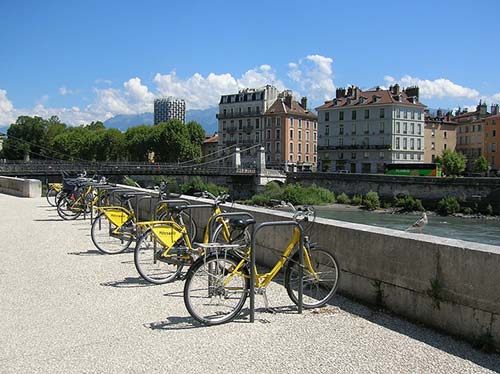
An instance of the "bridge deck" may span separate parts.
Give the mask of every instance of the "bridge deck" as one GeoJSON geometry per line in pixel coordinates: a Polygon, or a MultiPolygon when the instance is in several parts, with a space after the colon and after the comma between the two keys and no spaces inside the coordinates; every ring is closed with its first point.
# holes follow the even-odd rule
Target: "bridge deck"
{"type": "MultiPolygon", "coordinates": [[[[139,279],[134,267],[131,253],[113,256],[100,255],[93,247],[89,234],[89,223],[84,221],[63,222],[43,199],[21,199],[0,194],[0,216],[2,265],[0,269],[0,308],[2,319],[0,326],[0,360],[3,373],[36,372],[149,372],[287,372],[433,372],[487,372],[500,370],[500,356],[480,353],[466,343],[352,302],[340,296],[331,305],[317,313],[308,310],[302,315],[297,315],[281,283],[272,283],[269,292],[270,302],[279,312],[273,315],[258,311],[255,324],[249,324],[246,315],[236,322],[209,328],[194,324],[183,304],[181,282],[163,286],[150,286],[139,279]]],[[[257,297],[258,306],[263,307],[262,299],[257,297]]]]}

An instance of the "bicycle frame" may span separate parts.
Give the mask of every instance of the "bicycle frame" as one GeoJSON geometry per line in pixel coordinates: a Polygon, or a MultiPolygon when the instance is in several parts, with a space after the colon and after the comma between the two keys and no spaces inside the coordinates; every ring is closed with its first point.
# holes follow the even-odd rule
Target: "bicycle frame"
{"type": "MultiPolygon", "coordinates": [[[[290,241],[280,258],[269,272],[261,274],[258,273],[256,267],[254,268],[255,278],[255,287],[259,288],[263,288],[267,287],[277,274],[278,274],[285,264],[291,257],[294,248],[300,240],[300,231],[295,227],[293,235],[290,241]]],[[[224,286],[229,284],[234,275],[242,276],[246,278],[250,278],[250,276],[245,274],[240,271],[249,261],[250,254],[247,251],[247,257],[243,258],[224,282],[224,286]]],[[[304,262],[305,268],[317,281],[318,276],[316,271],[313,268],[308,251],[307,244],[302,248],[304,255],[304,262]]]]}

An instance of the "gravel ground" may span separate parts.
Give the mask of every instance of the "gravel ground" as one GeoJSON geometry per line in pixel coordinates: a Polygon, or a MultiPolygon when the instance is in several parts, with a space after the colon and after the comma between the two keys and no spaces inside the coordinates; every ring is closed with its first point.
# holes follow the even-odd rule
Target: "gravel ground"
{"type": "Polygon", "coordinates": [[[182,297],[183,282],[154,287],[141,281],[136,272],[131,252],[112,256],[99,254],[91,243],[89,222],[81,220],[70,222],[61,221],[54,209],[49,207],[44,199],[23,199],[0,194],[0,232],[2,236],[0,278],[0,372],[5,373],[140,373],[169,372],[204,373],[236,371],[246,373],[345,372],[416,373],[484,373],[500,371],[500,355],[489,355],[475,350],[467,343],[377,311],[337,296],[332,304],[316,313],[308,311],[298,315],[281,283],[273,283],[268,291],[271,305],[279,311],[275,314],[264,313],[262,296],[257,297],[258,310],[255,324],[248,323],[248,315],[244,315],[236,321],[222,326],[205,327],[193,322],[185,308],[182,297]]]}

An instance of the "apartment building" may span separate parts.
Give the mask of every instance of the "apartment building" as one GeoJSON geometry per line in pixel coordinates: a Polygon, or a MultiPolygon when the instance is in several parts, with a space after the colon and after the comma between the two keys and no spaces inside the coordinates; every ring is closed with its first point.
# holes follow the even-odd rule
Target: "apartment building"
{"type": "Polygon", "coordinates": [[[285,165],[287,169],[298,170],[315,170],[317,161],[317,116],[307,108],[307,98],[303,97],[300,103],[294,100],[293,95],[291,91],[284,91],[278,95],[277,99],[266,112],[264,116],[265,127],[261,143],[265,144],[266,156],[266,165],[278,167],[285,165]]]}
{"type": "Polygon", "coordinates": [[[492,106],[491,116],[485,119],[485,130],[484,155],[489,164],[492,169],[496,170],[500,170],[500,157],[498,156],[500,140],[500,120],[499,105],[494,105],[496,106],[492,106]]]}
{"type": "Polygon", "coordinates": [[[456,143],[457,139],[456,134],[458,123],[452,120],[452,116],[450,112],[443,115],[442,110],[438,110],[436,115],[432,115],[427,110],[425,113],[424,144],[424,163],[434,163],[437,156],[441,156],[444,150],[449,150],[454,151],[456,147],[456,143]]]}
{"type": "Polygon", "coordinates": [[[419,87],[411,87],[403,89],[397,84],[386,90],[378,88],[364,91],[355,86],[337,89],[335,98],[318,107],[318,170],[323,171],[346,171],[354,173],[383,173],[387,163],[422,163],[424,159],[424,111],[426,106],[419,101],[419,87]]]}
{"type": "Polygon", "coordinates": [[[480,101],[476,108],[476,111],[470,112],[466,110],[459,110],[453,118],[454,121],[458,123],[457,130],[457,138],[456,151],[464,154],[467,160],[467,169],[471,170],[474,162],[477,158],[484,154],[485,146],[485,119],[491,115],[487,110],[487,104],[480,101]]]}
{"type": "MultiPolygon", "coordinates": [[[[202,155],[203,157],[202,162],[205,163],[212,161],[218,158],[218,135],[216,132],[215,134],[206,136],[203,144],[202,145],[202,155]]],[[[210,166],[217,166],[217,164],[215,163],[211,163],[210,166]]]]}
{"type": "MultiPolygon", "coordinates": [[[[221,152],[221,157],[232,152],[226,148],[232,146],[239,146],[241,149],[248,148],[254,145],[262,144],[262,139],[264,115],[277,98],[278,94],[276,87],[269,85],[257,89],[249,88],[243,89],[235,94],[222,95],[219,104],[219,113],[217,114],[218,124],[218,145],[221,152]]],[[[251,150],[241,153],[241,161],[243,166],[254,166],[256,160],[257,146],[251,150]]],[[[232,166],[233,159],[229,157],[223,161],[223,166],[232,166]]]]}
{"type": "Polygon", "coordinates": [[[177,119],[184,123],[186,122],[186,105],[184,100],[172,97],[168,97],[164,98],[159,98],[154,100],[154,123],[155,125],[159,123],[166,122],[172,119],[177,119]]]}

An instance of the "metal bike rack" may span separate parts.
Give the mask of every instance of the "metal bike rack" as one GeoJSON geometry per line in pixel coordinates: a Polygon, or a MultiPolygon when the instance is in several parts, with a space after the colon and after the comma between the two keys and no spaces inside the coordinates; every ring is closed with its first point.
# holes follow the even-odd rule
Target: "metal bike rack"
{"type": "Polygon", "coordinates": [[[218,218],[223,217],[245,217],[253,219],[255,219],[254,216],[247,212],[223,212],[225,213],[220,213],[216,215],[210,220],[209,229],[208,233],[209,233],[210,242],[214,242],[215,240],[214,233],[216,223],[218,218]]]}
{"type": "Polygon", "coordinates": [[[147,199],[149,200],[149,205],[150,219],[151,221],[153,216],[152,207],[152,201],[153,199],[157,199],[159,197],[157,197],[145,192],[145,195],[137,195],[136,198],[136,203],[135,212],[137,219],[138,220],[139,220],[140,202],[147,199]]]}
{"type": "Polygon", "coordinates": [[[256,240],[257,233],[262,229],[266,227],[281,226],[295,226],[300,231],[299,248],[299,278],[298,313],[301,314],[303,307],[303,252],[304,238],[303,229],[299,223],[294,221],[277,221],[275,222],[265,222],[255,226],[252,235],[251,247],[250,262],[250,322],[253,323],[255,319],[255,271],[256,262],[255,258],[256,240]]]}

